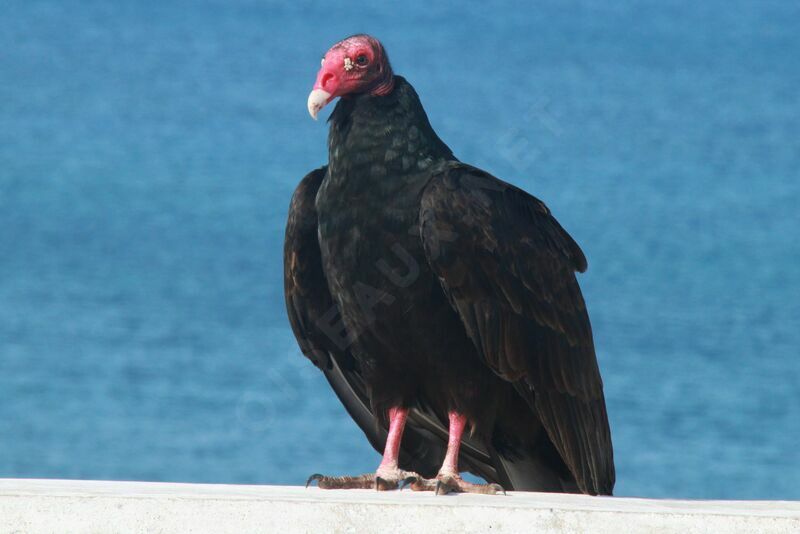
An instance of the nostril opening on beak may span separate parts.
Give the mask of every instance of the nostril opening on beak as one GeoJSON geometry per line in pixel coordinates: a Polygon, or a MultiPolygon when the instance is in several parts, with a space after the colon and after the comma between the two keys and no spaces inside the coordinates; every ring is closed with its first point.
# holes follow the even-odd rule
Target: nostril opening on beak
{"type": "Polygon", "coordinates": [[[328,85],[330,82],[334,80],[335,76],[331,73],[325,73],[322,78],[321,81],[321,85],[322,89],[327,91],[329,90],[328,85]]]}

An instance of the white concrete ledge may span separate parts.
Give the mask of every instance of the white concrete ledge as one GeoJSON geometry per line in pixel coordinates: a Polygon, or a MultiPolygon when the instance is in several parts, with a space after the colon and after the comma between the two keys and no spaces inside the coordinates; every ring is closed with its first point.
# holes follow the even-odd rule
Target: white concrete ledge
{"type": "Polygon", "coordinates": [[[639,532],[680,533],[800,533],[800,502],[768,501],[688,501],[598,497],[514,492],[506,496],[455,495],[438,497],[428,493],[347,490],[325,491],[318,488],[92,481],[0,479],[0,532],[137,532],[160,533],[206,532],[223,533],[263,532],[312,532],[316,534],[332,532],[374,533],[401,532],[450,532],[623,533],[639,532]]]}

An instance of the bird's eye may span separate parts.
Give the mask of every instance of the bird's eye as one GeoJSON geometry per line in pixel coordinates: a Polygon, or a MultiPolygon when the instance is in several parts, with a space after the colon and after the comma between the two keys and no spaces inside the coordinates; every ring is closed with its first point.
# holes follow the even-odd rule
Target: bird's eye
{"type": "Polygon", "coordinates": [[[356,57],[356,62],[359,66],[363,66],[367,65],[368,61],[367,55],[361,54],[356,57]]]}

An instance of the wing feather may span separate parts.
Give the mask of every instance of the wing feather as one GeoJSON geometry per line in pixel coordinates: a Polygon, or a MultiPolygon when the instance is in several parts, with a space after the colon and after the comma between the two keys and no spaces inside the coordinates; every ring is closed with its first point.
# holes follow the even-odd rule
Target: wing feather
{"type": "Polygon", "coordinates": [[[587,269],[585,255],[540,200],[478,169],[454,162],[429,182],[421,197],[420,231],[428,260],[484,361],[499,376],[514,383],[543,423],[551,440],[583,491],[592,494],[611,494],[615,479],[612,448],[601,378],[597,364],[589,319],[575,274],[587,269]]]}

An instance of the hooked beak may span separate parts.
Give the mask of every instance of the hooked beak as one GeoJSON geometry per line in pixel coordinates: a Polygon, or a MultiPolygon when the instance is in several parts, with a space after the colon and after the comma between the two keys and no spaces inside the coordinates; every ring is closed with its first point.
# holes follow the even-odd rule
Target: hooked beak
{"type": "Polygon", "coordinates": [[[313,89],[309,95],[307,105],[309,113],[314,120],[317,120],[317,116],[320,110],[342,93],[343,87],[341,74],[338,72],[337,65],[341,65],[343,60],[338,56],[342,55],[338,51],[335,53],[329,52],[323,60],[320,70],[318,72],[313,89]]]}
{"type": "Polygon", "coordinates": [[[308,98],[307,105],[309,113],[314,120],[317,120],[317,116],[320,110],[332,100],[332,95],[323,89],[316,88],[311,91],[308,98]]]}

